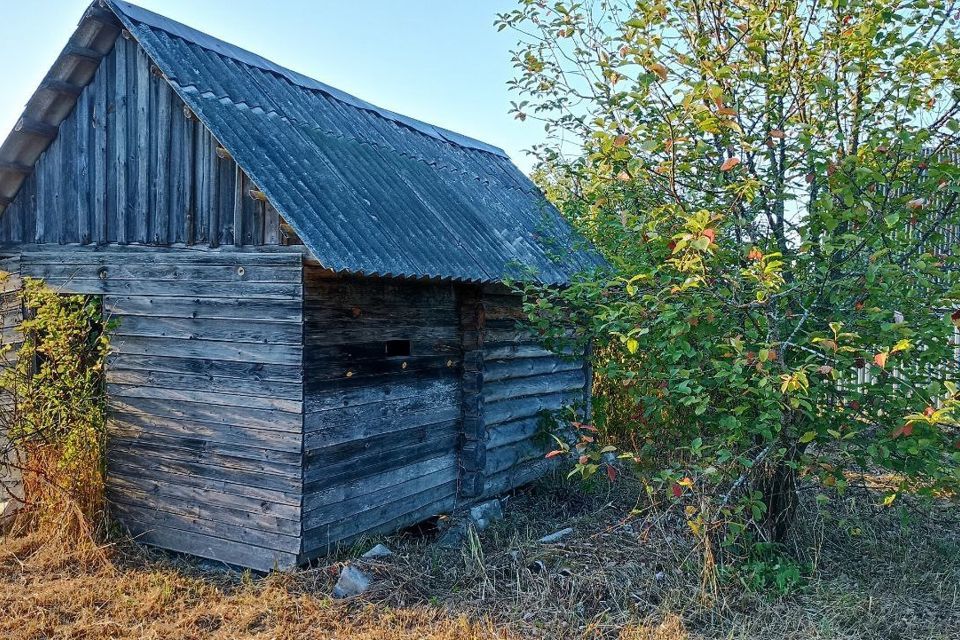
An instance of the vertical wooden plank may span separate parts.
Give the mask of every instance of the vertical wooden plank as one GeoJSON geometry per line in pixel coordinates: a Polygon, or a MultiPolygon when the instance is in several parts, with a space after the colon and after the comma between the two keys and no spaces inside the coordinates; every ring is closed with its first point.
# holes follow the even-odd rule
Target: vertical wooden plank
{"type": "Polygon", "coordinates": [[[36,176],[37,184],[35,208],[34,242],[41,243],[45,241],[46,231],[47,209],[48,209],[47,196],[49,192],[47,188],[47,174],[45,168],[45,163],[41,163],[38,159],[35,169],[34,175],[36,176]]]}
{"type": "Polygon", "coordinates": [[[115,235],[117,242],[123,244],[127,242],[128,193],[127,188],[127,176],[128,154],[127,146],[128,132],[128,102],[127,63],[128,42],[122,39],[115,45],[116,57],[114,84],[115,98],[115,121],[113,141],[113,159],[116,169],[114,190],[116,200],[115,217],[115,235]]]}
{"type": "Polygon", "coordinates": [[[154,189],[156,196],[154,242],[166,245],[169,241],[170,215],[170,208],[169,204],[171,189],[169,178],[172,125],[171,111],[172,97],[172,92],[165,80],[159,80],[157,94],[157,111],[155,136],[156,140],[156,151],[154,189]]]}
{"type": "Polygon", "coordinates": [[[207,213],[209,226],[208,239],[211,247],[217,247],[220,243],[220,167],[221,161],[216,152],[218,143],[211,134],[209,138],[208,150],[209,164],[209,170],[208,209],[207,213]]]}
{"type": "Polygon", "coordinates": [[[210,178],[211,168],[209,134],[202,124],[196,121],[195,128],[196,152],[196,161],[194,167],[194,216],[193,229],[194,233],[193,242],[199,244],[206,242],[208,232],[207,217],[209,211],[210,189],[210,178]]]}
{"type": "Polygon", "coordinates": [[[183,176],[184,180],[183,187],[185,201],[184,216],[184,237],[183,241],[187,244],[193,244],[195,240],[196,205],[197,201],[195,196],[194,185],[195,168],[198,163],[198,156],[195,139],[197,126],[195,118],[191,115],[185,122],[184,129],[185,135],[183,148],[184,156],[182,164],[184,172],[183,176]]]}
{"type": "Polygon", "coordinates": [[[94,94],[93,119],[94,137],[93,160],[93,205],[94,227],[93,235],[95,243],[102,244],[107,242],[108,217],[107,196],[107,173],[106,164],[108,144],[107,131],[107,77],[107,65],[103,64],[94,79],[94,94]]]}
{"type": "Polygon", "coordinates": [[[150,96],[151,92],[150,81],[150,64],[145,52],[141,47],[135,46],[136,97],[137,180],[136,189],[136,196],[133,209],[135,213],[135,242],[147,243],[149,238],[150,202],[150,195],[148,178],[150,171],[150,96]]]}
{"type": "Polygon", "coordinates": [[[233,211],[234,228],[233,230],[234,244],[239,246],[244,244],[244,209],[243,205],[244,193],[244,175],[239,166],[235,164],[234,192],[233,211]]]}
{"type": "Polygon", "coordinates": [[[53,156],[49,159],[53,165],[55,179],[54,194],[55,207],[56,235],[54,241],[60,244],[65,244],[71,241],[76,232],[77,225],[76,214],[74,209],[75,199],[72,195],[75,191],[76,175],[75,153],[76,127],[76,118],[68,117],[60,125],[58,135],[51,149],[55,149],[53,156]]]}
{"type": "Polygon", "coordinates": [[[279,244],[280,217],[278,211],[269,203],[260,203],[264,209],[263,239],[263,243],[267,245],[275,245],[279,244]]]}
{"type": "Polygon", "coordinates": [[[182,114],[179,103],[169,87],[164,81],[164,86],[170,95],[170,144],[168,157],[169,187],[169,210],[168,243],[183,242],[183,223],[186,201],[183,191],[184,184],[183,173],[186,162],[183,151],[184,131],[185,119],[182,114]]]}
{"type": "Polygon", "coordinates": [[[91,96],[89,88],[81,93],[74,111],[74,116],[77,122],[75,150],[77,160],[76,181],[75,193],[76,197],[75,207],[77,220],[77,241],[81,244],[89,244],[91,235],[90,228],[90,198],[91,194],[89,169],[91,132],[91,96]]]}

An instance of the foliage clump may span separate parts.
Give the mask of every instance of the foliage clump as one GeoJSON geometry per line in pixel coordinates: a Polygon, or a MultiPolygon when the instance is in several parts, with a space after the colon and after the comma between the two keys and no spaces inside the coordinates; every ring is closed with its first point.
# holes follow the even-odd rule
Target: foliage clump
{"type": "Polygon", "coordinates": [[[0,374],[0,383],[9,400],[2,413],[2,429],[6,432],[7,446],[22,478],[24,495],[13,526],[15,531],[38,534],[46,540],[81,547],[103,534],[106,522],[104,493],[106,428],[104,385],[104,368],[109,346],[105,323],[98,299],[79,295],[63,295],[34,279],[25,279],[22,295],[25,320],[19,326],[24,342],[14,349],[7,345],[7,366],[0,374]]]}
{"type": "MultiPolygon", "coordinates": [[[[581,321],[580,344],[595,344],[596,427],[641,464],[656,465],[649,490],[683,505],[691,530],[705,540],[719,540],[748,558],[755,543],[783,543],[794,520],[800,481],[821,487],[821,499],[848,488],[863,472],[890,471],[897,484],[880,500],[887,507],[903,492],[954,499],[960,487],[960,437],[955,332],[960,323],[959,172],[956,140],[960,129],[960,43],[953,3],[867,0],[756,2],[666,0],[520,1],[518,9],[499,16],[499,27],[517,29],[515,117],[542,122],[551,139],[536,151],[541,162],[536,177],[552,199],[609,259],[610,272],[590,275],[562,292],[527,288],[529,318],[546,339],[565,343],[569,318],[581,321]]],[[[596,455],[579,459],[596,467],[596,455]]]]}

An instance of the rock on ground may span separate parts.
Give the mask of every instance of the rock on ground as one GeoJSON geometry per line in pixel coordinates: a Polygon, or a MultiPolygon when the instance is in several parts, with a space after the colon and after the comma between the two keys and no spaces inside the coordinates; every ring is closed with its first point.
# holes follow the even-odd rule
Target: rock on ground
{"type": "Polygon", "coordinates": [[[491,522],[497,521],[503,519],[503,512],[501,503],[499,499],[494,499],[478,504],[470,509],[470,517],[477,529],[481,531],[487,528],[491,522]]]}
{"type": "Polygon", "coordinates": [[[538,541],[541,543],[552,543],[560,541],[565,538],[572,534],[575,531],[571,528],[566,528],[543,537],[538,541]]]}
{"type": "Polygon", "coordinates": [[[389,548],[382,544],[378,544],[360,556],[364,559],[377,559],[392,556],[393,552],[389,548]]]}
{"type": "Polygon", "coordinates": [[[371,577],[353,565],[347,565],[342,569],[338,580],[333,590],[332,594],[334,598],[339,599],[354,597],[360,595],[369,589],[371,582],[371,577]]]}

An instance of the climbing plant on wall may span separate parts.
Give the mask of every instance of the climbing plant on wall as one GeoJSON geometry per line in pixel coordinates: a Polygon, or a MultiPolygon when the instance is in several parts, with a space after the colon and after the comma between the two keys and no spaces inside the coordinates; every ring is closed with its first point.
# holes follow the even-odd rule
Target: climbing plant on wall
{"type": "Polygon", "coordinates": [[[98,297],[59,294],[39,280],[25,279],[22,293],[25,318],[20,327],[23,340],[16,353],[6,353],[9,366],[0,373],[0,381],[10,400],[3,412],[3,425],[24,485],[24,504],[18,513],[15,526],[23,531],[40,531],[62,542],[90,540],[103,533],[105,521],[104,485],[105,423],[104,366],[109,347],[107,327],[98,297]]]}

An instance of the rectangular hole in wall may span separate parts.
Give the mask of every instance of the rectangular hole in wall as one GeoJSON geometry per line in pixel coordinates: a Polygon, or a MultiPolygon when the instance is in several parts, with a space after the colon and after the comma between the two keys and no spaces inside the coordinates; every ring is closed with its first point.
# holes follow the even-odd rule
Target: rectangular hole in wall
{"type": "Polygon", "coordinates": [[[410,356],[411,352],[410,340],[390,340],[385,342],[385,353],[387,357],[397,357],[410,356]]]}

